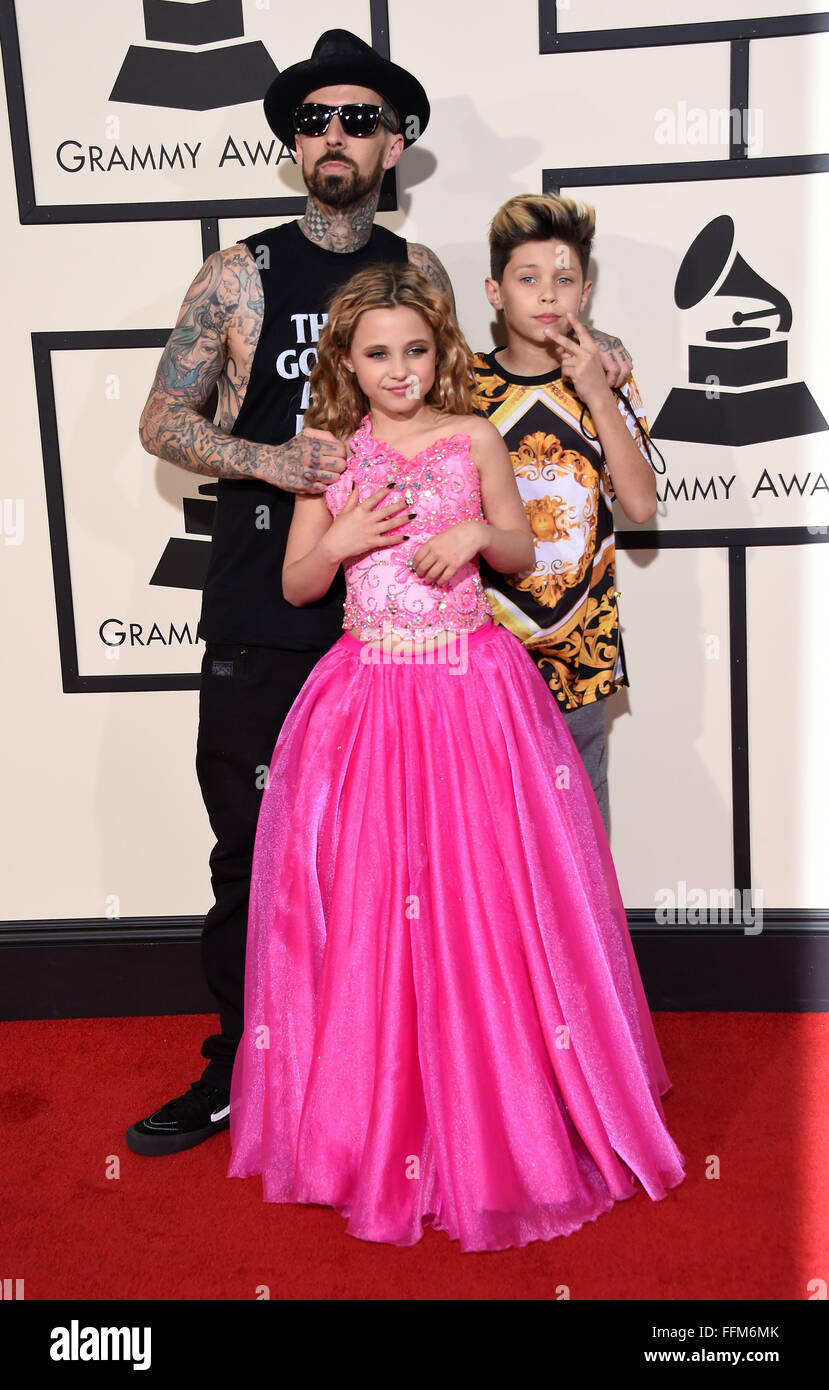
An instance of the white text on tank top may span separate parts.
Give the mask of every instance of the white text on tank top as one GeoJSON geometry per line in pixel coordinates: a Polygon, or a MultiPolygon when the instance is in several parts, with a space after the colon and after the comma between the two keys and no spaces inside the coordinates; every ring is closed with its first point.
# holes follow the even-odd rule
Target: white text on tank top
{"type": "Polygon", "coordinates": [[[310,375],[317,358],[317,350],[313,345],[318,342],[320,334],[328,319],[328,313],[308,313],[290,314],[295,334],[295,346],[281,350],[276,359],[275,368],[278,375],[284,380],[295,380],[300,377],[305,378],[299,413],[296,414],[296,435],[302,430],[304,413],[310,403],[310,375]]]}

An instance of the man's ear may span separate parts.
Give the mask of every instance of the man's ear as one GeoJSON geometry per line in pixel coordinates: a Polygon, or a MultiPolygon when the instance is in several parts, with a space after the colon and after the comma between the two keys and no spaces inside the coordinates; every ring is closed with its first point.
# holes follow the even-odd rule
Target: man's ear
{"type": "Polygon", "coordinates": [[[584,282],[580,300],[580,310],[584,308],[586,305],[593,287],[593,282],[588,280],[584,282]]]}
{"type": "Polygon", "coordinates": [[[500,283],[492,277],[485,277],[485,290],[489,303],[497,310],[502,310],[503,308],[500,283]]]}
{"type": "Polygon", "coordinates": [[[392,134],[385,151],[382,169],[387,170],[393,167],[398,161],[404,149],[404,138],[401,133],[392,134]]]}

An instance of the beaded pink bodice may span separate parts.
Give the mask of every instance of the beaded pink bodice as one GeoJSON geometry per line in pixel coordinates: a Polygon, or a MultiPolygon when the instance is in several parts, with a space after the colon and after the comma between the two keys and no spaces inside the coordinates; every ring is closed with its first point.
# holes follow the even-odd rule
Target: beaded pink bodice
{"type": "Polygon", "coordinates": [[[347,500],[355,483],[360,501],[393,480],[390,498],[402,497],[417,515],[413,521],[404,514],[401,526],[388,534],[409,536],[398,545],[362,554],[345,564],[346,594],[343,629],[355,629],[363,640],[380,639],[388,633],[411,639],[426,638],[445,630],[471,632],[493,619],[480,577],[477,558],[462,565],[445,588],[422,582],[411,566],[412,558],[425,542],[451,526],[469,520],[483,520],[478,471],[470,455],[470,436],[461,433],[440,438],[410,459],[373,435],[368,415],[348,442],[352,453],[345,471],[326,490],[325,499],[335,518],[347,500]]]}

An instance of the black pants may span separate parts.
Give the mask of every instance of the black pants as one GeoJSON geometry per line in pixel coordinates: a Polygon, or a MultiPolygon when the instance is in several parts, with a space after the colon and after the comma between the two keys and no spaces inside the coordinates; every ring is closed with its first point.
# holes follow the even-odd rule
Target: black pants
{"type": "Polygon", "coordinates": [[[326,649],[306,652],[207,643],[202,663],[196,765],[201,791],[216,842],[209,861],[215,902],[205,918],[202,937],[203,969],[220,1011],[221,1033],[207,1037],[201,1054],[209,1060],[202,1077],[213,1085],[228,1089],[235,1055],[243,1029],[244,975],[249,893],[257,818],[267,772],[280,729],[305,680],[326,649]]]}

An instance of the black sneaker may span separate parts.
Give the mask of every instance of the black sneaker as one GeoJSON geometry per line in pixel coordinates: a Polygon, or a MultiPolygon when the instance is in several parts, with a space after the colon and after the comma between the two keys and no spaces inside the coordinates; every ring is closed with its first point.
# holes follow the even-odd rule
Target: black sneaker
{"type": "Polygon", "coordinates": [[[189,1091],[167,1103],[149,1117],[130,1127],[126,1132],[126,1141],[129,1148],[136,1153],[154,1156],[179,1152],[198,1145],[213,1135],[229,1127],[229,1092],[214,1087],[202,1080],[192,1083],[189,1091]]]}

